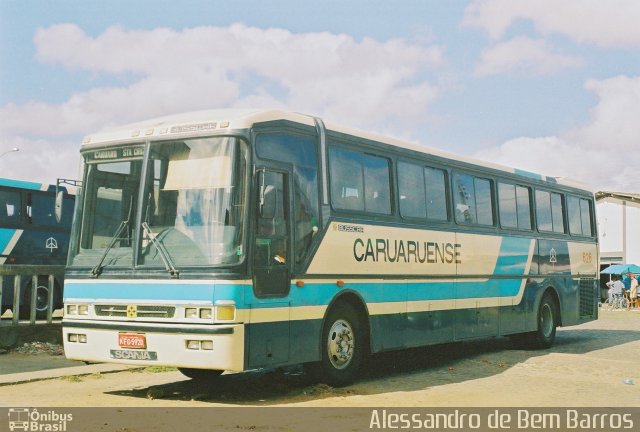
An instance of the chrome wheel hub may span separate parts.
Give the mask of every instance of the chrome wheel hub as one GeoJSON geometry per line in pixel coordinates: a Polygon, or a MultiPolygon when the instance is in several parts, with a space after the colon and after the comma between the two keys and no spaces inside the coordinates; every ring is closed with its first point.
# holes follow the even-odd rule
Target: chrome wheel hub
{"type": "Polygon", "coordinates": [[[332,366],[338,369],[344,369],[349,365],[353,357],[355,343],[353,331],[350,324],[346,321],[341,319],[333,323],[328,333],[327,348],[328,356],[332,366]]]}
{"type": "Polygon", "coordinates": [[[553,314],[551,308],[548,304],[544,304],[541,310],[540,315],[540,328],[542,333],[544,337],[550,337],[553,331],[553,314]]]}

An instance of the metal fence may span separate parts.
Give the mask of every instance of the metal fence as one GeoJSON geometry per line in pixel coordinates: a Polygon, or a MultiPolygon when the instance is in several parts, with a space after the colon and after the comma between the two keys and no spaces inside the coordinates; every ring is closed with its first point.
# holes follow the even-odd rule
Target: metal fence
{"type": "Polygon", "coordinates": [[[11,320],[4,319],[0,320],[0,324],[9,323],[14,326],[23,325],[35,325],[39,323],[53,323],[54,301],[55,294],[62,296],[62,285],[57,293],[55,289],[56,279],[62,284],[64,276],[64,266],[46,265],[0,265],[0,307],[5,308],[4,299],[9,297],[7,292],[13,292],[13,301],[9,308],[13,311],[11,320]],[[48,293],[46,307],[46,321],[43,315],[45,311],[37,308],[38,295],[37,291],[39,287],[39,278],[47,278],[46,286],[48,293]],[[30,299],[29,308],[22,307],[23,299],[30,299]],[[27,311],[28,317],[21,316],[21,311],[27,311]],[[23,290],[30,290],[30,292],[23,292],[23,290]]]}

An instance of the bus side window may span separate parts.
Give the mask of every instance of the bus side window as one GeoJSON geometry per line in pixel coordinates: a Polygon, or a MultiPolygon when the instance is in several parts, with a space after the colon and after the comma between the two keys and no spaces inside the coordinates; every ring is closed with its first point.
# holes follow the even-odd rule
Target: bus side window
{"type": "Polygon", "coordinates": [[[557,193],[552,193],[541,190],[536,190],[535,194],[536,198],[536,211],[538,222],[538,226],[539,230],[543,231],[561,233],[565,233],[564,210],[563,212],[564,203],[562,195],[557,193]]]}
{"type": "Polygon", "coordinates": [[[553,227],[552,223],[551,210],[551,203],[550,196],[549,192],[538,190],[537,189],[535,193],[536,201],[536,210],[538,229],[541,231],[546,231],[551,232],[553,227]]]}
{"type": "Polygon", "coordinates": [[[591,217],[591,208],[589,200],[579,198],[574,196],[568,196],[567,199],[569,232],[573,235],[592,236],[591,217]]]}
{"type": "Polygon", "coordinates": [[[427,218],[431,220],[446,221],[448,220],[447,196],[447,177],[445,171],[435,168],[425,167],[424,171],[425,173],[427,205],[427,218]]]}
{"type": "Polygon", "coordinates": [[[493,196],[491,188],[491,180],[480,178],[465,174],[454,174],[454,194],[455,216],[456,222],[467,224],[475,224],[489,226],[494,225],[493,210],[493,196]]]}
{"type": "Polygon", "coordinates": [[[424,219],[427,214],[427,205],[425,199],[426,194],[425,187],[424,170],[421,166],[408,163],[398,162],[398,182],[400,205],[400,212],[403,218],[411,218],[424,219]]]}
{"type": "Polygon", "coordinates": [[[498,198],[500,223],[503,228],[507,228],[529,230],[531,229],[530,200],[530,192],[529,188],[501,182],[498,182],[498,198]]]}
{"type": "Polygon", "coordinates": [[[332,204],[336,209],[362,211],[378,214],[391,214],[390,172],[388,159],[381,157],[335,147],[331,147],[329,151],[332,204]]]}
{"type": "Polygon", "coordinates": [[[329,151],[332,204],[337,209],[363,211],[365,207],[364,204],[364,197],[363,172],[359,153],[339,148],[331,147],[329,151]]]}
{"type": "Polygon", "coordinates": [[[493,200],[490,180],[475,178],[474,183],[476,199],[477,223],[481,225],[485,225],[489,226],[494,225],[493,214],[493,200]]]}
{"type": "Polygon", "coordinates": [[[318,231],[319,225],[317,143],[315,137],[296,133],[260,133],[256,139],[256,151],[261,158],[290,163],[293,167],[293,190],[295,263],[300,265],[309,254],[311,247],[313,235],[318,231]]]}
{"type": "Polygon", "coordinates": [[[592,222],[591,224],[592,218],[592,212],[591,201],[585,199],[581,199],[580,204],[582,224],[582,234],[585,236],[593,236],[592,222]]]}
{"type": "Polygon", "coordinates": [[[284,183],[282,174],[266,171],[263,176],[264,184],[260,186],[263,194],[257,222],[257,231],[259,236],[280,236],[286,234],[286,224],[284,206],[284,183]]]}
{"type": "Polygon", "coordinates": [[[20,223],[21,211],[21,206],[20,193],[11,191],[0,191],[0,203],[3,203],[0,209],[0,225],[14,225],[20,223]]]}
{"type": "Polygon", "coordinates": [[[476,223],[475,190],[472,176],[460,174],[454,174],[454,197],[455,219],[457,223],[462,223],[471,224],[476,223]]]}
{"type": "Polygon", "coordinates": [[[32,223],[32,205],[31,201],[32,197],[30,192],[26,194],[25,205],[25,215],[27,223],[30,224],[32,223]]]}
{"type": "Polygon", "coordinates": [[[531,193],[529,188],[521,186],[516,186],[516,198],[517,210],[518,228],[521,229],[531,230],[532,226],[530,205],[531,199],[531,193]]]}
{"type": "Polygon", "coordinates": [[[564,204],[563,195],[556,193],[552,193],[551,196],[552,213],[553,225],[553,231],[557,233],[563,233],[566,231],[564,225],[565,225],[564,218],[564,209],[563,211],[564,204]]]}
{"type": "Polygon", "coordinates": [[[569,230],[572,235],[582,235],[582,221],[580,211],[580,203],[578,198],[573,196],[568,196],[567,200],[568,214],[569,230]]]}
{"type": "Polygon", "coordinates": [[[368,155],[364,155],[363,159],[365,198],[365,210],[368,212],[383,214],[391,214],[390,187],[390,178],[389,163],[386,158],[368,155]]]}
{"type": "Polygon", "coordinates": [[[501,226],[505,228],[518,228],[518,217],[515,185],[498,182],[498,194],[499,214],[501,226]]]}
{"type": "Polygon", "coordinates": [[[268,171],[262,171],[258,178],[259,199],[257,216],[256,249],[254,265],[262,267],[285,264],[287,259],[287,214],[285,210],[285,177],[283,173],[268,171]]]}

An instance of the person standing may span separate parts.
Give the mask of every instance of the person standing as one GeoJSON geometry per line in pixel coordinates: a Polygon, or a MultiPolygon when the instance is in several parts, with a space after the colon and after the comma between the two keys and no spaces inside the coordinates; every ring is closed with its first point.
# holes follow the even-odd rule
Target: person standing
{"type": "Polygon", "coordinates": [[[632,273],[628,275],[630,279],[629,298],[628,309],[633,308],[638,308],[638,285],[639,283],[637,279],[635,274],[632,273]]]}
{"type": "Polygon", "coordinates": [[[625,289],[624,283],[621,281],[619,276],[614,275],[610,281],[605,284],[609,287],[608,296],[608,301],[610,306],[614,306],[614,298],[619,297],[623,297],[625,289]]]}

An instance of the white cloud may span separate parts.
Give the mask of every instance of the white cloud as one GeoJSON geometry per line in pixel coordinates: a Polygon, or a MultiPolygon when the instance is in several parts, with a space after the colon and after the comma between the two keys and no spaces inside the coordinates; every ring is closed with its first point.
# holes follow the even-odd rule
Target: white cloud
{"type": "Polygon", "coordinates": [[[601,81],[591,80],[587,82],[586,88],[596,93],[600,100],[593,109],[588,123],[579,128],[554,137],[522,137],[510,140],[499,146],[480,151],[475,155],[482,159],[552,176],[569,177],[585,182],[597,190],[616,190],[640,193],[640,183],[638,175],[640,164],[640,125],[637,120],[640,116],[640,78],[617,77],[601,81]]]}
{"type": "Polygon", "coordinates": [[[598,184],[609,181],[603,175],[596,179],[593,174],[594,162],[602,159],[606,152],[597,150],[587,150],[555,136],[537,138],[521,137],[510,140],[497,147],[490,148],[478,152],[476,156],[486,160],[549,176],[568,177],[593,185],[593,180],[597,180],[598,184]]]}
{"type": "MultiPolygon", "coordinates": [[[[52,175],[76,175],[77,151],[82,135],[110,126],[177,112],[220,107],[277,107],[315,114],[331,120],[359,127],[382,130],[395,122],[398,129],[406,122],[425,116],[429,105],[438,96],[438,88],[427,81],[426,72],[444,63],[442,47],[422,41],[390,40],[384,42],[366,38],[358,41],[348,35],[323,32],[297,34],[281,29],[263,29],[237,24],[226,27],[203,27],[182,29],[127,30],[113,26],[94,38],[74,24],[61,24],[39,29],[34,37],[37,59],[41,62],[102,76],[122,79],[127,85],[95,88],[73,94],[65,102],[57,104],[38,101],[0,106],[0,136],[4,147],[19,141],[24,150],[15,162],[52,175]],[[52,165],[66,170],[51,169],[52,165]]],[[[3,175],[8,176],[20,172],[3,171],[3,175]]]]}
{"type": "Polygon", "coordinates": [[[508,41],[497,44],[483,51],[481,55],[480,64],[476,66],[475,71],[476,75],[483,76],[515,72],[542,74],[550,74],[569,67],[577,67],[582,65],[582,61],[578,58],[557,53],[542,39],[533,39],[526,37],[517,37],[508,41]]]}
{"type": "MultiPolygon", "coordinates": [[[[585,84],[586,89],[595,93],[599,99],[599,103],[590,111],[590,123],[579,129],[567,133],[566,138],[574,142],[578,142],[590,148],[604,148],[618,152],[624,157],[636,155],[640,155],[640,77],[620,76],[603,80],[590,80],[585,84]]],[[[637,176],[638,180],[636,189],[640,190],[640,176],[637,176]]],[[[640,169],[640,165],[636,166],[640,169]]]]}
{"type": "Polygon", "coordinates": [[[0,160],[0,171],[2,177],[50,184],[55,182],[56,178],[69,178],[74,179],[78,178],[79,162],[79,143],[75,141],[42,139],[29,139],[18,137],[3,137],[0,153],[16,146],[21,151],[4,155],[0,160]]]}
{"type": "Polygon", "coordinates": [[[604,47],[640,48],[640,3],[636,0],[546,0],[524,1],[502,0],[476,0],[466,7],[462,25],[484,29],[493,40],[501,39],[516,20],[527,20],[533,23],[537,31],[545,36],[555,34],[563,35],[579,43],[586,43],[604,47]]]}
{"type": "Polygon", "coordinates": [[[295,34],[283,29],[263,29],[237,24],[226,27],[200,27],[177,31],[165,28],[146,31],[128,31],[114,26],[93,39],[72,23],[40,29],[34,37],[39,61],[102,74],[131,74],[136,81],[127,88],[102,88],[75,95],[64,104],[9,107],[8,128],[21,130],[25,112],[35,108],[45,118],[57,119],[60,133],[91,129],[107,123],[128,121],[161,114],[195,109],[263,102],[309,112],[364,127],[376,124],[380,119],[401,118],[423,114],[437,94],[437,89],[424,80],[424,72],[443,63],[442,48],[435,45],[424,45],[397,39],[382,42],[369,38],[358,41],[347,35],[326,33],[295,34]],[[268,84],[246,91],[246,75],[268,84]],[[279,92],[268,91],[270,86],[277,88],[279,92]],[[85,121],[77,122],[79,114],[85,121]]]}

